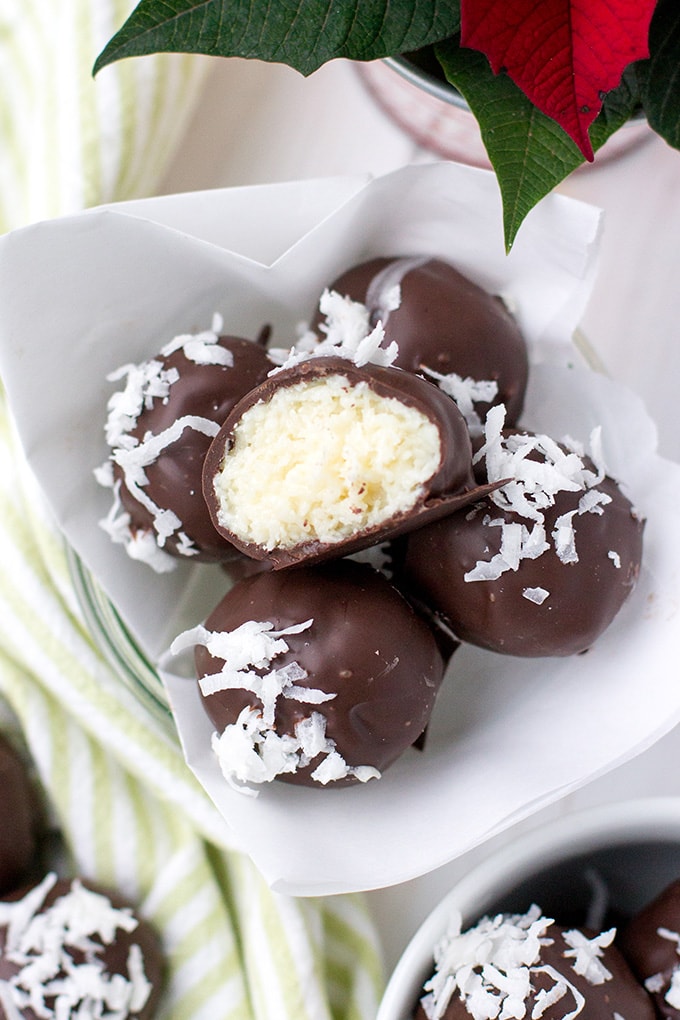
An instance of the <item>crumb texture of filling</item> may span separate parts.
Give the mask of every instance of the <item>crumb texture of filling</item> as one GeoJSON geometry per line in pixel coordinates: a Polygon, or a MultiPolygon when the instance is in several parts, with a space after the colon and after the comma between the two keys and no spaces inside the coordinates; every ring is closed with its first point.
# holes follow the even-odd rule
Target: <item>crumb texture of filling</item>
{"type": "Polygon", "coordinates": [[[417,501],[426,483],[440,466],[441,444],[438,428],[426,415],[395,398],[379,396],[366,382],[353,385],[341,374],[279,388],[269,401],[255,404],[245,412],[234,430],[233,443],[214,482],[221,525],[245,541],[270,549],[277,547],[290,548],[307,541],[334,543],[410,509],[417,501]]]}

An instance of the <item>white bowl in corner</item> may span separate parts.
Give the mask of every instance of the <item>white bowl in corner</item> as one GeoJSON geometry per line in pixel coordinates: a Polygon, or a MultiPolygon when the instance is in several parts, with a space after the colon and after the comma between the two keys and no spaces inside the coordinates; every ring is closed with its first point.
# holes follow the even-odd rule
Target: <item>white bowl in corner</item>
{"type": "MultiPolygon", "coordinates": [[[[627,801],[580,811],[536,828],[507,844],[469,871],[450,891],[424,921],[406,947],[389,981],[375,1020],[411,1020],[423,984],[433,971],[433,948],[445,932],[453,910],[460,911],[464,925],[474,924],[483,915],[500,911],[523,912],[535,901],[544,912],[554,916],[567,889],[570,907],[586,912],[586,897],[592,899],[593,887],[586,874],[589,870],[603,880],[614,913],[635,913],[680,874],[680,797],[659,797],[627,801]]],[[[567,923],[579,923],[568,918],[567,923]]]]}

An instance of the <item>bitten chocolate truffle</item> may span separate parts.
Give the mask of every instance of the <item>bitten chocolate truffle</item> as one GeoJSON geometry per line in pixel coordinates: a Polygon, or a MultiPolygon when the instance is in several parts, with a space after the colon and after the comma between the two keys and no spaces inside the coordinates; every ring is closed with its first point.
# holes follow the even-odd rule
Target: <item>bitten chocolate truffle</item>
{"type": "Polygon", "coordinates": [[[203,499],[201,484],[203,461],[210,444],[230,410],[252,388],[262,381],[272,366],[262,345],[246,339],[219,335],[215,329],[200,334],[179,336],[164,347],[158,356],[137,365],[126,365],[109,378],[125,380],[124,388],[110,398],[106,434],[111,451],[108,463],[97,474],[98,480],[114,489],[114,502],[109,516],[101,523],[115,542],[122,542],[131,558],[143,560],[159,572],[173,569],[178,558],[191,558],[197,561],[214,561],[229,558],[234,549],[215,531],[203,499]]]}
{"type": "Polygon", "coordinates": [[[202,625],[181,635],[171,646],[174,653],[195,645],[196,670],[204,706],[215,727],[213,747],[224,775],[233,784],[263,784],[275,779],[308,786],[343,785],[375,779],[424,733],[445,668],[432,630],[385,577],[368,565],[341,559],[315,567],[257,574],[236,583],[202,625]]]}
{"type": "MultiPolygon", "coordinates": [[[[443,259],[416,256],[397,258],[376,258],[351,268],[334,281],[328,288],[367,306],[372,322],[382,321],[387,342],[395,341],[399,349],[394,365],[411,371],[428,375],[459,401],[472,427],[481,425],[490,406],[500,402],[506,406],[508,424],[515,423],[521,414],[528,377],[528,355],[526,342],[514,318],[501,298],[489,293],[443,259]]],[[[314,325],[318,329],[321,321],[318,317],[314,325]]]]}
{"type": "Polygon", "coordinates": [[[359,367],[347,358],[332,356],[315,358],[274,374],[236,405],[207,452],[202,486],[216,529],[237,548],[256,559],[269,559],[275,569],[340,556],[394,537],[476,498],[470,439],[464,419],[453,402],[430,382],[402,370],[374,365],[359,367]]]}
{"type": "Polygon", "coordinates": [[[79,880],[67,881],[50,872],[39,884],[0,903],[0,1015],[9,1020],[61,1020],[65,1018],[115,1018],[119,1020],[152,1020],[162,987],[163,956],[159,940],[149,924],[135,916],[132,909],[120,900],[79,880]]]}
{"type": "Polygon", "coordinates": [[[415,1020],[489,1020],[493,1018],[562,1020],[654,1020],[654,1010],[650,998],[634,977],[624,959],[613,944],[615,929],[599,934],[561,927],[534,906],[524,915],[500,915],[484,918],[467,931],[461,932],[459,925],[436,946],[434,975],[424,985],[424,994],[414,1013],[415,1020]]]}
{"type": "Polygon", "coordinates": [[[667,1020],[678,1020],[680,1016],[680,879],[666,888],[657,898],[631,919],[621,933],[617,943],[632,969],[654,1000],[658,1016],[667,1020]]]}
{"type": "Polygon", "coordinates": [[[421,601],[446,623],[458,639],[504,654],[530,657],[572,655],[588,649],[609,626],[634,588],[641,565],[644,523],[615,481],[608,477],[596,451],[597,465],[575,443],[570,449],[546,436],[517,432],[502,433],[502,409],[493,409],[488,418],[486,443],[481,450],[488,480],[502,476],[514,479],[487,498],[409,536],[404,565],[405,581],[421,601]]]}

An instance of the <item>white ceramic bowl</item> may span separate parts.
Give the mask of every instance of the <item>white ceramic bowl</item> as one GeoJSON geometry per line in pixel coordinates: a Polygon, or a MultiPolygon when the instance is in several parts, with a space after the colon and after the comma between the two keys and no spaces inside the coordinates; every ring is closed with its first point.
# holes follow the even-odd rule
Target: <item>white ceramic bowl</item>
{"type": "Polygon", "coordinates": [[[467,873],[429,915],[412,938],[390,978],[376,1020],[410,1020],[425,980],[433,973],[433,948],[445,931],[452,911],[460,910],[464,924],[472,924],[485,914],[501,911],[524,912],[534,901],[550,916],[562,916],[567,906],[583,917],[593,891],[584,874],[591,867],[605,882],[612,910],[626,915],[637,911],[680,874],[680,797],[663,797],[623,802],[577,812],[528,832],[509,843],[467,873]]]}

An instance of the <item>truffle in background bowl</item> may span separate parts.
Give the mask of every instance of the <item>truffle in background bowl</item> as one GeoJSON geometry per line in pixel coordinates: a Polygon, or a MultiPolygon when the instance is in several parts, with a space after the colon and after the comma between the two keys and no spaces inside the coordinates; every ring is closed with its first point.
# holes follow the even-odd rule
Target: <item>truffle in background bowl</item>
{"type": "Polygon", "coordinates": [[[513,840],[469,871],[431,912],[409,942],[389,980],[376,1020],[412,1020],[423,986],[434,970],[433,951],[457,911],[461,914],[464,930],[486,915],[523,913],[535,902],[547,916],[558,918],[562,924],[582,926],[591,921],[606,927],[620,927],[680,876],[680,797],[663,797],[621,802],[574,813],[534,829],[513,840]]]}

